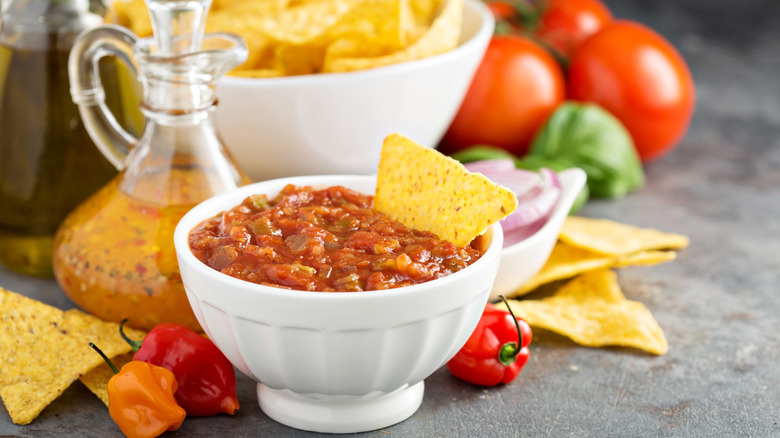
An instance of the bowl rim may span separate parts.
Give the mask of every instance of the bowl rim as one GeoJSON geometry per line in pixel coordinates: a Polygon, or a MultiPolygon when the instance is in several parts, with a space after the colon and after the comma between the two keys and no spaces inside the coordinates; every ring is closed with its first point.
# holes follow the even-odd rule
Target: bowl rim
{"type": "Polygon", "coordinates": [[[403,296],[409,294],[418,294],[428,289],[437,289],[456,282],[475,271],[487,269],[492,259],[497,273],[502,253],[503,233],[499,221],[491,225],[483,233],[491,235],[491,241],[483,254],[476,262],[455,273],[422,283],[383,290],[374,290],[355,293],[316,291],[305,291],[267,286],[232,277],[215,270],[196,258],[190,249],[188,240],[189,232],[203,221],[225,210],[221,205],[226,204],[233,206],[237,205],[248,195],[260,192],[259,187],[266,185],[277,185],[281,188],[286,184],[309,185],[322,188],[338,184],[336,181],[370,184],[375,184],[376,175],[307,175],[273,179],[249,184],[232,191],[216,195],[199,203],[187,212],[179,221],[174,231],[174,246],[180,266],[184,262],[204,275],[217,281],[224,282],[226,286],[247,292],[264,294],[282,298],[316,300],[380,300],[392,296],[403,296]]]}
{"type": "Polygon", "coordinates": [[[470,38],[453,49],[446,52],[415,60],[407,61],[368,69],[345,72],[308,74],[304,75],[257,78],[224,75],[220,80],[217,86],[243,86],[250,85],[255,87],[296,86],[302,83],[310,83],[313,78],[318,78],[316,82],[330,84],[340,83],[346,81],[353,81],[358,78],[366,79],[396,75],[404,70],[423,70],[431,64],[445,63],[452,58],[456,58],[483,42],[487,43],[495,28],[495,17],[481,0],[464,0],[464,18],[470,10],[480,19],[481,24],[476,33],[470,38]]]}

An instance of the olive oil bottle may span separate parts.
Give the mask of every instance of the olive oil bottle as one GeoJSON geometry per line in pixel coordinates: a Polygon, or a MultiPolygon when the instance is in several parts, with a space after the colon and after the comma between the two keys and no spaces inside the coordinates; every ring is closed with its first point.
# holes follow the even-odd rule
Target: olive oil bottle
{"type": "Polygon", "coordinates": [[[100,24],[103,18],[89,12],[89,0],[3,0],[3,12],[0,18],[0,262],[10,269],[28,275],[51,276],[53,237],[58,226],[67,214],[88,196],[107,183],[117,172],[116,168],[100,153],[89,136],[69,93],[68,56],[76,36],[82,31],[100,24]]]}

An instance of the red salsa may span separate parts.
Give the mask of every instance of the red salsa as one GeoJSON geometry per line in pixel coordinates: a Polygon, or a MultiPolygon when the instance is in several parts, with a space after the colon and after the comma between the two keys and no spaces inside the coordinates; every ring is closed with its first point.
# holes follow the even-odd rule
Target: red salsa
{"type": "Polygon", "coordinates": [[[372,209],[373,197],[339,186],[318,190],[312,188],[288,185],[271,201],[264,195],[250,195],[240,205],[202,223],[190,232],[189,243],[194,255],[205,264],[228,275],[251,282],[290,289],[313,291],[357,291],[386,289],[421,283],[461,270],[481,257],[482,251],[470,246],[459,248],[429,232],[412,230],[372,209]]]}

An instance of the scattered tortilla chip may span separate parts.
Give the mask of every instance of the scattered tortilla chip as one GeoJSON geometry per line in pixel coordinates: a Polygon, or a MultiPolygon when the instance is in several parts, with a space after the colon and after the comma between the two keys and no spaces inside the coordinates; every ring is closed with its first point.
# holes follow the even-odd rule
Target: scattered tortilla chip
{"type": "MultiPolygon", "coordinates": [[[[637,348],[656,355],[664,355],[668,350],[668,343],[662,330],[650,312],[642,303],[625,299],[617,281],[617,277],[614,271],[603,269],[581,275],[560,288],[553,296],[539,300],[509,300],[509,305],[516,316],[522,317],[532,326],[552,331],[568,337],[580,345],[592,347],[619,346],[637,348]]],[[[500,307],[506,306],[501,302],[500,307]]]]}
{"type": "Polygon", "coordinates": [[[511,298],[527,294],[542,285],[570,278],[583,273],[599,269],[613,267],[619,268],[637,265],[651,265],[676,259],[676,251],[641,251],[633,254],[621,255],[605,255],[599,254],[558,241],[554,247],[548,259],[540,270],[528,282],[507,296],[511,298]]]}
{"type": "MultiPolygon", "coordinates": [[[[88,344],[93,341],[110,357],[129,352],[132,347],[119,335],[118,324],[106,322],[78,310],[64,311],[21,295],[0,288],[0,395],[13,422],[17,424],[28,424],[79,377],[101,364],[103,360],[88,344]]],[[[143,332],[127,329],[128,336],[139,339],[145,336],[143,332]]]]}
{"type": "MultiPolygon", "coordinates": [[[[108,407],[109,402],[107,387],[108,382],[114,375],[113,370],[104,362],[89,372],[81,376],[79,380],[108,407]]],[[[111,359],[112,362],[117,369],[121,369],[124,365],[132,360],[134,352],[119,355],[111,359]]]]}
{"type": "Polygon", "coordinates": [[[468,172],[459,162],[433,149],[424,147],[398,134],[392,134],[385,139],[380,155],[374,203],[374,208],[410,228],[429,231],[459,247],[463,247],[486,230],[488,226],[506,217],[517,207],[518,201],[513,191],[496,184],[480,174],[468,172]]]}
{"type": "Polygon", "coordinates": [[[670,249],[681,249],[687,247],[689,243],[689,237],[679,234],[662,232],[654,229],[637,227],[605,219],[593,219],[582,217],[570,216],[565,220],[560,233],[559,239],[574,246],[586,249],[594,253],[610,255],[622,255],[640,251],[670,249]]]}
{"type": "Polygon", "coordinates": [[[620,268],[631,266],[648,265],[652,265],[664,262],[669,262],[675,260],[677,255],[677,251],[662,251],[651,250],[647,251],[640,251],[635,253],[618,256],[615,258],[615,262],[611,267],[620,268]]]}

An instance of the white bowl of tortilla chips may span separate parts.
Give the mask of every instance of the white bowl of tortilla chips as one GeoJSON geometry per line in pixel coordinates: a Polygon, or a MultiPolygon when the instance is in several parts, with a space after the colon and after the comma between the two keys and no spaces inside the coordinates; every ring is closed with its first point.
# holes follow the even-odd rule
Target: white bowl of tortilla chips
{"type": "MultiPolygon", "coordinates": [[[[242,36],[248,48],[248,60],[217,82],[216,126],[229,150],[253,180],[312,174],[371,174],[376,168],[383,137],[397,131],[429,147],[435,147],[455,116],[496,26],[494,17],[480,0],[306,0],[292,2],[287,0],[213,0],[206,22],[206,33],[229,32],[242,36]]],[[[143,0],[118,0],[112,3],[107,20],[127,27],[141,38],[152,34],[151,23],[143,0]]]]}
{"type": "MultiPolygon", "coordinates": [[[[445,0],[439,15],[433,18],[429,28],[406,48],[384,56],[370,57],[335,58],[327,66],[332,72],[279,77],[253,77],[227,76],[218,83],[217,93],[219,101],[216,115],[217,127],[228,148],[253,180],[308,174],[368,174],[375,171],[383,138],[393,132],[401,132],[426,146],[435,146],[446,131],[462,100],[493,32],[494,20],[485,6],[476,0],[445,0]]],[[[274,75],[278,72],[267,70],[238,70],[232,73],[250,76],[274,75]]],[[[406,5],[413,9],[416,4],[438,5],[438,0],[404,2],[393,0],[393,4],[406,5]]],[[[299,58],[289,68],[307,71],[306,60],[299,58]]]]}

